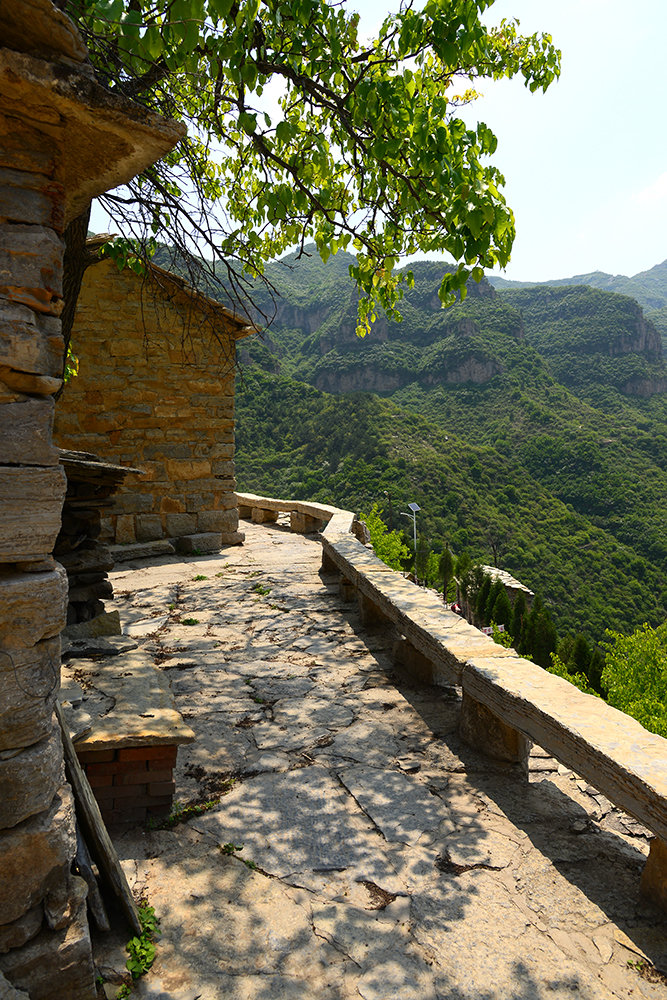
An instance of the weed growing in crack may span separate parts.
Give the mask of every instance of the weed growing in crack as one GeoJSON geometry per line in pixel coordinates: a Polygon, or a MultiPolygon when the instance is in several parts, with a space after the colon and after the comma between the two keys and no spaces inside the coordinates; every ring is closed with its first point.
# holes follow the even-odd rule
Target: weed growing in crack
{"type": "Polygon", "coordinates": [[[200,620],[191,616],[190,618],[186,618],[182,619],[181,624],[189,626],[192,626],[200,624],[200,620]]]}
{"type": "Polygon", "coordinates": [[[235,855],[235,853],[243,850],[243,845],[236,845],[232,842],[222,844],[220,849],[223,854],[227,856],[231,856],[235,855]]]}
{"type": "Polygon", "coordinates": [[[159,934],[159,921],[155,914],[154,908],[143,899],[138,906],[138,915],[141,928],[141,934],[130,939],[125,947],[129,957],[126,963],[126,967],[132,978],[132,983],[124,982],[116,994],[117,1000],[123,1000],[131,995],[133,983],[149,971],[155,959],[156,952],[154,940],[159,934]]]}
{"type": "Polygon", "coordinates": [[[272,588],[263,586],[261,583],[257,582],[251,588],[253,592],[260,596],[265,596],[270,594],[272,588]]]}
{"type": "MultiPolygon", "coordinates": [[[[243,850],[243,845],[236,845],[231,841],[220,846],[220,850],[224,855],[234,857],[243,850]]],[[[238,858],[247,868],[253,871],[262,871],[256,863],[250,859],[238,858]]]]}
{"type": "Polygon", "coordinates": [[[166,818],[149,818],[147,822],[147,828],[152,830],[157,829],[170,829],[188,820],[194,816],[200,815],[215,808],[219,803],[219,799],[211,799],[204,802],[184,805],[178,802],[173,803],[171,812],[166,818]]]}

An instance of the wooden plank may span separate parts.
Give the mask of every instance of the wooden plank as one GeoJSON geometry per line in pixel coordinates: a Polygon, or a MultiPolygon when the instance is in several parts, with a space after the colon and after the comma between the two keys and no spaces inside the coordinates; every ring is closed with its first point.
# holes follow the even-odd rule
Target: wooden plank
{"type": "Polygon", "coordinates": [[[101,816],[98,804],[94,797],[86,776],[77,758],[67,725],[64,719],[60,705],[56,704],[55,709],[60,725],[62,734],[67,775],[74,792],[77,816],[90,851],[97,864],[101,877],[119,904],[134,934],[140,935],[142,930],[136,905],[117,855],[101,816]]]}
{"type": "Polygon", "coordinates": [[[109,919],[100,893],[98,884],[92,868],[91,858],[78,822],[76,826],[77,850],[75,861],[79,873],[88,886],[88,907],[95,921],[97,928],[104,933],[110,931],[109,919]]]}
{"type": "Polygon", "coordinates": [[[587,780],[613,802],[633,816],[663,840],[667,840],[667,740],[648,732],[635,720],[596,697],[585,694],[563,679],[550,674],[535,664],[517,658],[473,659],[464,665],[462,682],[464,691],[587,780]]]}

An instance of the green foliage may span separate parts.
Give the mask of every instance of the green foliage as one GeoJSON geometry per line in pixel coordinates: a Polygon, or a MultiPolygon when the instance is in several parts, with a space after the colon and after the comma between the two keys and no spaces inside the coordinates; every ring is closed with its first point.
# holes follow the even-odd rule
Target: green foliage
{"type": "Polygon", "coordinates": [[[79,372],[79,358],[73,352],[71,343],[68,343],[66,353],[64,369],[64,379],[65,383],[78,376],[79,372]]]}
{"type": "Polygon", "coordinates": [[[404,567],[402,561],[409,557],[409,549],[404,543],[402,536],[397,531],[389,531],[386,525],[380,516],[378,503],[374,503],[367,514],[362,513],[360,517],[367,527],[370,533],[372,545],[376,555],[387,565],[393,569],[400,570],[404,567]]]}
{"type": "MultiPolygon", "coordinates": [[[[504,590],[501,580],[497,579],[492,581],[486,597],[483,612],[483,621],[485,625],[489,624],[494,621],[493,612],[497,599],[504,590]]],[[[480,602],[480,596],[478,595],[477,601],[478,607],[480,602]]],[[[484,584],[483,582],[480,589],[480,594],[484,584]]]]}
{"type": "MultiPolygon", "coordinates": [[[[442,302],[450,302],[470,274],[478,282],[483,268],[508,262],[514,234],[514,218],[501,193],[504,177],[489,161],[498,140],[487,125],[468,126],[458,114],[474,97],[477,80],[521,76],[530,90],[546,89],[560,71],[560,55],[547,35],[519,36],[514,20],[489,29],[481,16],[493,0],[427,0],[421,7],[403,6],[386,17],[373,41],[358,38],[358,14],[325,0],[179,0],[66,0],[65,9],[79,24],[98,74],[109,87],[187,123],[188,134],[170,155],[130,184],[144,237],[176,230],[191,243],[208,235],[226,266],[258,274],[268,261],[310,238],[323,260],[352,244],[358,254],[349,271],[359,290],[359,330],[368,331],[379,307],[393,315],[409,276],[395,273],[399,257],[419,251],[445,251],[462,264],[442,277],[438,293],[442,302]],[[216,233],[215,215],[227,224],[216,233]]],[[[120,204],[112,195],[105,203],[113,210],[120,204]]]]}
{"type": "MultiPolygon", "coordinates": [[[[417,542],[417,549],[415,557],[415,573],[417,580],[421,583],[428,583],[429,556],[431,555],[428,542],[423,535],[419,535],[417,542]]],[[[431,561],[432,568],[435,568],[432,559],[431,561]]]]}
{"type": "Polygon", "coordinates": [[[251,588],[254,593],[260,596],[266,596],[271,593],[271,587],[264,586],[260,582],[256,582],[251,588]]]}
{"type": "MultiPolygon", "coordinates": [[[[177,801],[173,803],[171,813],[166,817],[161,819],[153,818],[149,818],[147,825],[149,829],[170,829],[190,819],[191,817],[200,815],[215,808],[219,803],[219,799],[205,801],[201,803],[192,803],[185,805],[177,801]]],[[[234,783],[233,779],[230,779],[229,786],[224,789],[223,794],[230,790],[234,783]]]]}
{"type": "Polygon", "coordinates": [[[526,597],[524,591],[519,590],[515,597],[512,612],[512,617],[509,630],[513,638],[514,644],[518,649],[525,627],[524,623],[528,612],[526,597]]]}
{"type": "Polygon", "coordinates": [[[502,624],[509,630],[512,618],[512,606],[504,586],[495,599],[491,612],[490,619],[491,623],[498,625],[502,624]]]}
{"type": "Polygon", "coordinates": [[[513,644],[512,635],[507,631],[501,631],[496,623],[492,621],[491,628],[493,641],[505,648],[511,648],[513,644]]]}
{"type": "Polygon", "coordinates": [[[571,673],[555,651],[551,657],[551,665],[547,668],[549,672],[568,681],[585,693],[599,697],[598,692],[591,687],[585,674],[581,672],[571,673]]]}
{"type": "Polygon", "coordinates": [[[486,574],[480,586],[476,600],[476,615],[478,620],[484,624],[486,624],[487,619],[486,615],[487,601],[488,603],[493,580],[490,575],[486,574]]]}
{"type": "Polygon", "coordinates": [[[438,575],[443,587],[443,598],[446,603],[448,601],[449,587],[454,575],[454,558],[449,548],[446,544],[438,561],[438,575]]]}
{"type": "MultiPolygon", "coordinates": [[[[556,628],[598,640],[608,626],[630,631],[644,620],[657,626],[667,611],[667,506],[667,395],[658,393],[646,401],[609,388],[611,402],[598,409],[555,380],[547,359],[521,337],[532,338],[532,311],[523,316],[484,281],[471,286],[466,300],[443,312],[438,306],[438,264],[420,261],[412,266],[414,284],[401,303],[404,323],[381,321],[363,342],[354,336],[356,298],[345,284],[346,258],[341,255],[325,264],[316,259],[269,266],[270,277],[284,296],[272,329],[270,359],[247,370],[238,392],[237,472],[246,489],[306,496],[367,509],[389,489],[397,507],[409,498],[421,504],[420,529],[433,548],[444,538],[455,553],[469,552],[475,562],[493,562],[492,541],[505,568],[534,591],[542,590],[556,628]],[[261,371],[270,364],[271,388],[261,371]],[[346,394],[341,399],[315,388],[346,394]]],[[[637,308],[618,296],[601,292],[592,298],[568,290],[561,295],[578,330],[591,324],[590,344],[610,342],[636,353],[637,308]]],[[[586,340],[577,361],[579,372],[587,369],[586,340]]],[[[246,363],[255,359],[251,340],[247,348],[246,363]]],[[[623,358],[607,355],[612,365],[623,358]]]]}
{"type": "Polygon", "coordinates": [[[143,903],[138,909],[139,918],[142,929],[141,935],[132,937],[125,947],[130,956],[126,963],[126,967],[134,980],[146,974],[154,962],[156,952],[154,940],[159,931],[159,922],[155,915],[154,908],[143,903]]]}
{"type": "Polygon", "coordinates": [[[637,719],[648,730],[667,738],[667,623],[653,629],[645,623],[628,636],[611,630],[607,631],[608,639],[601,644],[606,651],[605,664],[602,674],[602,682],[606,690],[609,703],[637,719]]]}

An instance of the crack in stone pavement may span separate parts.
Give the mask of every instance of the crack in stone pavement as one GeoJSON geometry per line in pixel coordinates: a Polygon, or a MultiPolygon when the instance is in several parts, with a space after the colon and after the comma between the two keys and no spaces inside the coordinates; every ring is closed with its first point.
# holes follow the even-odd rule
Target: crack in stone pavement
{"type": "MultiPolygon", "coordinates": [[[[453,690],[423,687],[402,675],[391,659],[393,635],[364,632],[356,603],[342,602],[335,577],[320,573],[321,548],[317,538],[291,534],[283,517],[274,526],[245,524],[246,543],[207,557],[168,557],[154,564],[126,564],[112,575],[122,622],[141,624],[165,614],[156,640],[136,634],[140,649],[159,658],[181,713],[187,714],[197,740],[179,749],[175,798],[184,806],[198,801],[225,776],[243,775],[212,809],[168,830],[128,828],[113,834],[133,891],[144,894],[162,921],[154,970],[134,987],[140,1000],[449,1000],[667,1000],[659,969],[667,970],[667,925],[663,916],[637,898],[638,871],[647,853],[647,838],[585,782],[538,751],[531,760],[531,782],[523,783],[513,769],[485,759],[462,743],[458,733],[460,698],[453,690]],[[656,969],[655,982],[640,974],[634,963],[656,969]],[[244,845],[229,858],[222,845],[244,845]],[[198,626],[186,626],[177,617],[201,619],[198,626]],[[252,592],[256,583],[271,593],[252,592]]],[[[95,941],[97,965],[124,972],[126,929],[95,941]]]]}

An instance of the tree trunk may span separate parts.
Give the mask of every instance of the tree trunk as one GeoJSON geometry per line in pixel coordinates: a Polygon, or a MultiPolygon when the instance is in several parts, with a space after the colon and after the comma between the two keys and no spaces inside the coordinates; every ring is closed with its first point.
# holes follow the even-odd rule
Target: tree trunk
{"type": "MultiPolygon", "coordinates": [[[[95,259],[86,252],[86,242],[91,211],[90,205],[83,213],[69,223],[64,233],[65,248],[63,266],[63,292],[64,304],[61,316],[62,332],[65,345],[63,361],[63,378],[65,370],[68,349],[70,342],[76,307],[83,277],[86,267],[95,259]]],[[[59,399],[64,387],[64,381],[55,398],[59,399]]]]}

